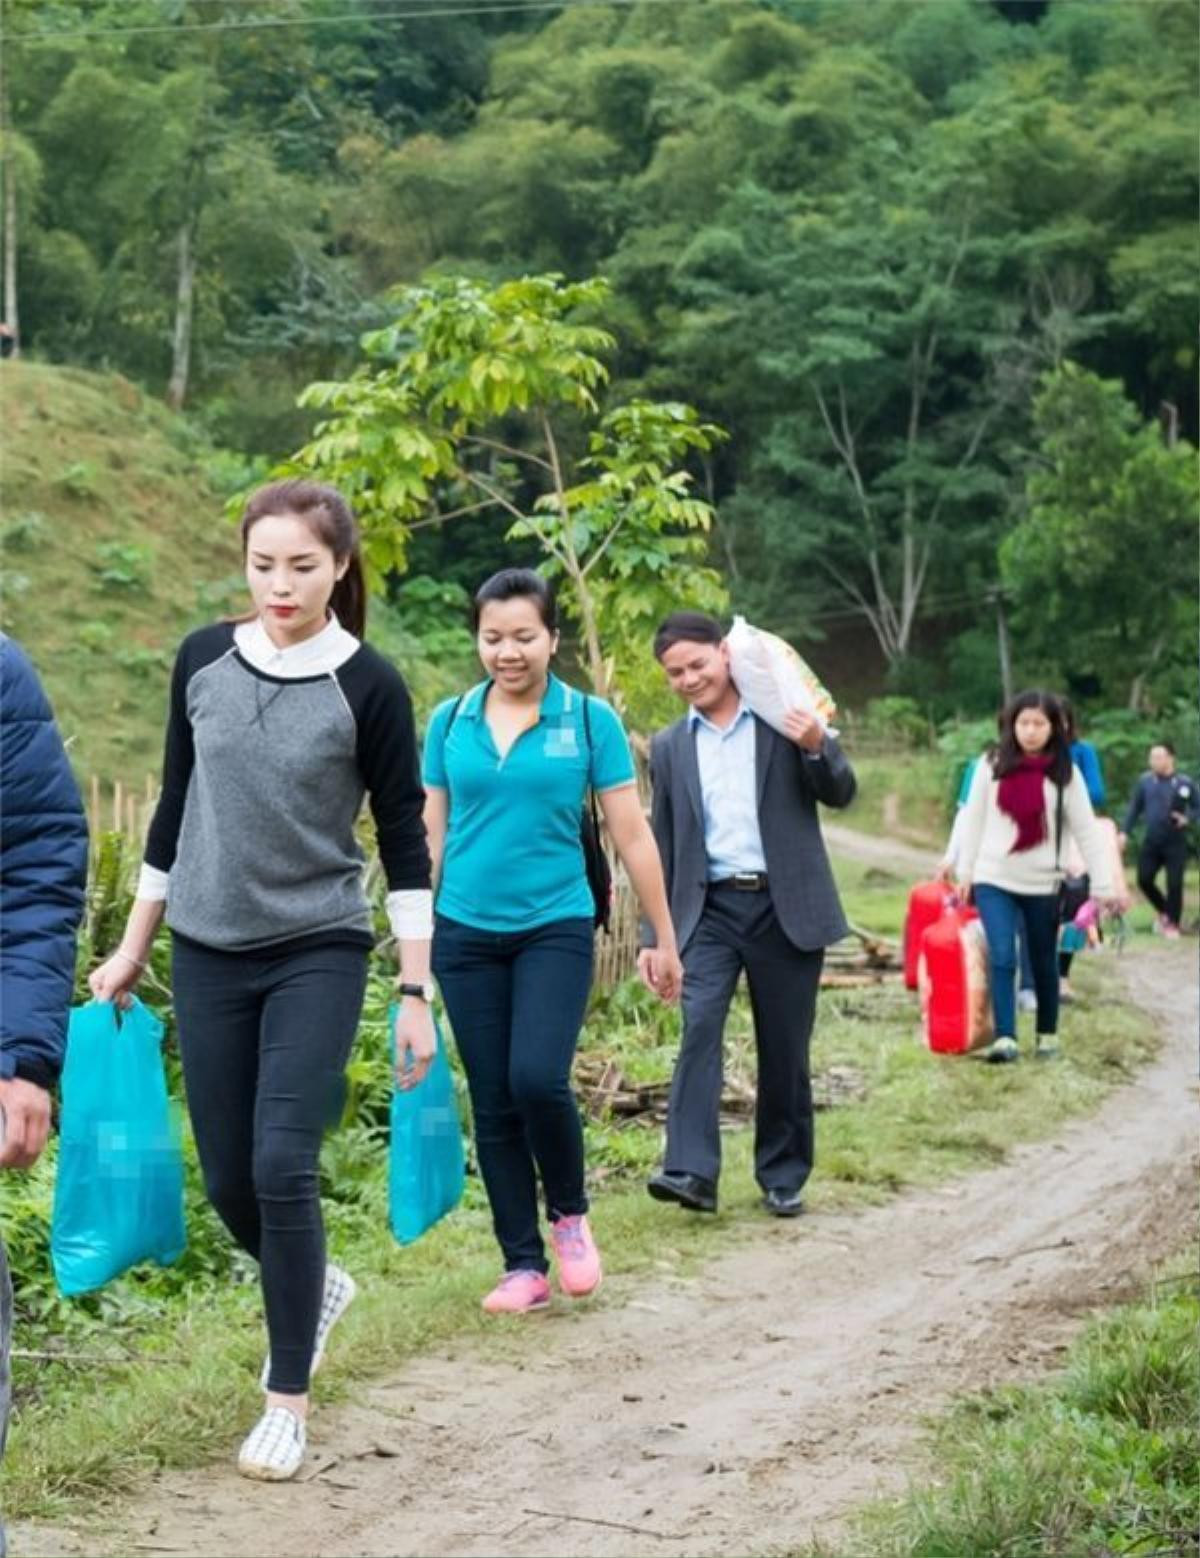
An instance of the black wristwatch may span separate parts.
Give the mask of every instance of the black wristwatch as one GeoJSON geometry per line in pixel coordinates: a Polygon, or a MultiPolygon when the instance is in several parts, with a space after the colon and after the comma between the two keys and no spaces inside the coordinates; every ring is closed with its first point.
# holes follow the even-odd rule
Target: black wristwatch
{"type": "Polygon", "coordinates": [[[432,981],[413,983],[397,981],[395,988],[400,995],[416,997],[428,1004],[432,1004],[436,997],[436,986],[432,981]]]}

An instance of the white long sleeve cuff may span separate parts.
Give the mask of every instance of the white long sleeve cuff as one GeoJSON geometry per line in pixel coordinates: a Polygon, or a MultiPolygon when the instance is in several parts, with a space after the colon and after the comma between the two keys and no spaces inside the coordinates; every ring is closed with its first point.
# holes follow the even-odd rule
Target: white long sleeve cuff
{"type": "Polygon", "coordinates": [[[141,866],[135,893],[137,899],[153,901],[166,901],[169,874],[144,862],[141,866]]]}
{"type": "Polygon", "coordinates": [[[397,940],[431,940],[433,932],[433,894],[428,888],[392,891],[387,895],[386,906],[391,930],[397,940]]]}

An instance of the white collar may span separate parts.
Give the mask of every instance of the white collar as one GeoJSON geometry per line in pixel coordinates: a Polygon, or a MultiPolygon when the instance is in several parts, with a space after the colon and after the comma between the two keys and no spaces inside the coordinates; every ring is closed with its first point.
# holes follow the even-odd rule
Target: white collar
{"type": "Polygon", "coordinates": [[[690,729],[694,731],[697,725],[702,724],[709,730],[724,738],[730,735],[746,716],[752,713],[743,697],[739,701],[738,710],[733,720],[726,727],[719,727],[693,706],[689,707],[687,716],[690,729]]]}
{"type": "Polygon", "coordinates": [[[260,618],[237,624],[234,636],[237,649],[254,668],[285,679],[291,679],[330,674],[347,661],[360,647],[358,639],[341,627],[336,617],[331,612],[329,621],[319,633],[297,644],[280,648],[272,642],[260,618]]]}

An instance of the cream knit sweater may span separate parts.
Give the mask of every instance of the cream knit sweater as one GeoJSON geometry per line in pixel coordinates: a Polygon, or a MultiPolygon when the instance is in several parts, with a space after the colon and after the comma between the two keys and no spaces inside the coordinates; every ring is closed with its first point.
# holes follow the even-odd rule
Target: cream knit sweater
{"type": "Polygon", "coordinates": [[[1062,839],[1056,867],[1056,786],[1045,779],[1046,839],[1029,850],[1011,853],[1017,834],[1016,824],[998,805],[999,781],[994,777],[990,759],[984,755],[978,762],[963,813],[958,875],[962,884],[989,884],[1023,896],[1053,894],[1068,864],[1074,843],[1089,873],[1092,897],[1110,899],[1114,890],[1111,862],[1080,772],[1076,767],[1063,793],[1062,839]]]}

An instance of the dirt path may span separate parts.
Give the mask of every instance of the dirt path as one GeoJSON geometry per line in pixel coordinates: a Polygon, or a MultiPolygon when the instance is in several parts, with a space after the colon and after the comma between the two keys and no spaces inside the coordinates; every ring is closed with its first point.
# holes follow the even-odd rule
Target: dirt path
{"type": "Polygon", "coordinates": [[[1150,1262],[1179,1247],[1191,1222],[1195,1185],[1197,988],[1194,946],[1141,948],[1123,961],[1132,992],[1164,1031],[1162,1055],[1092,1117],[1073,1124],[1055,1141],[1018,1148],[1004,1166],[858,1214],[822,1214],[761,1228],[690,1280],[612,1280],[598,1306],[516,1329],[499,1360],[468,1343],[416,1361],[365,1393],[361,1406],[322,1414],[303,1484],[249,1487],[228,1465],[164,1477],[126,1512],[120,1533],[14,1531],[16,1554],[144,1552],[181,1555],[501,1555],[724,1554],[789,1552],[816,1532],[828,1539],[841,1517],[877,1492],[898,1488],[913,1460],[919,1417],[958,1390],[1035,1374],[1052,1363],[1087,1310],[1118,1299],[1150,1262]]]}
{"type": "Polygon", "coordinates": [[[821,822],[822,832],[830,850],[835,854],[899,874],[910,875],[914,880],[930,875],[938,866],[941,856],[937,850],[901,842],[892,837],[870,835],[831,821],[823,814],[821,822]]]}

